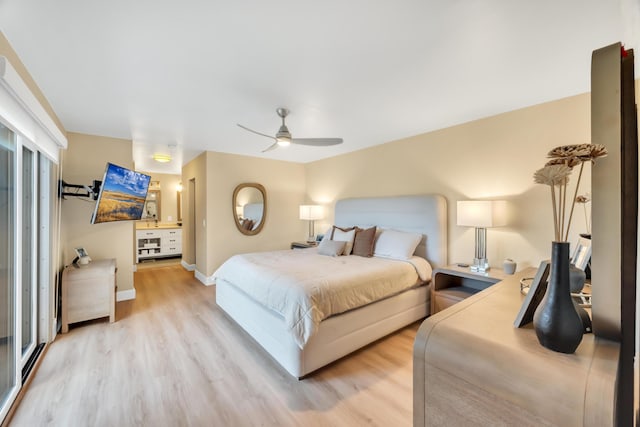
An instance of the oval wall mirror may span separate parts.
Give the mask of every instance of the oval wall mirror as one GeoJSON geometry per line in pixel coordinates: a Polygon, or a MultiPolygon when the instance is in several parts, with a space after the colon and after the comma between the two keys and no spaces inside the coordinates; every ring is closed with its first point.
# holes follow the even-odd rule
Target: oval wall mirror
{"type": "Polygon", "coordinates": [[[237,186],[234,191],[233,195],[232,204],[233,214],[236,226],[241,233],[247,235],[255,235],[259,233],[264,225],[267,207],[266,189],[261,185],[256,183],[245,183],[237,186]]]}

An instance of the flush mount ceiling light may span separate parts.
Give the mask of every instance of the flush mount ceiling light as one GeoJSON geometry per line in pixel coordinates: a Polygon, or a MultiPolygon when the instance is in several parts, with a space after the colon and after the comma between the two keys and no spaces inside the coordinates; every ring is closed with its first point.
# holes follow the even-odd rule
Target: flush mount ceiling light
{"type": "Polygon", "coordinates": [[[156,161],[162,163],[167,163],[171,161],[171,156],[167,154],[156,153],[151,157],[156,161]]]}

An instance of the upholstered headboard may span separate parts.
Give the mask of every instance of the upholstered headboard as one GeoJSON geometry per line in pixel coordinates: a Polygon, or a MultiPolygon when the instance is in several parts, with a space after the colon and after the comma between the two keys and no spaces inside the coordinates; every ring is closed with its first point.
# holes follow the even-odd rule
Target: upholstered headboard
{"type": "Polygon", "coordinates": [[[375,226],[403,231],[419,233],[424,236],[414,254],[426,258],[434,268],[447,265],[447,206],[446,199],[439,194],[426,195],[344,199],[337,201],[335,208],[335,224],[342,227],[346,227],[356,225],[362,227],[375,226]]]}

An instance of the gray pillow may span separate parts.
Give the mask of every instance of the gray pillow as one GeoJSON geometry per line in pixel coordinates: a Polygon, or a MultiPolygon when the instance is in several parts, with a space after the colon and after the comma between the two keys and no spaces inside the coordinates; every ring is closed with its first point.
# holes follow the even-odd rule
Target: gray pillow
{"type": "Polygon", "coordinates": [[[346,243],[345,241],[338,241],[325,239],[320,242],[318,246],[318,253],[321,255],[334,256],[339,256],[343,253],[346,243]]]}
{"type": "Polygon", "coordinates": [[[376,226],[366,229],[362,229],[356,226],[356,230],[355,237],[352,252],[351,254],[366,257],[373,257],[374,244],[376,235],[376,226]]]}

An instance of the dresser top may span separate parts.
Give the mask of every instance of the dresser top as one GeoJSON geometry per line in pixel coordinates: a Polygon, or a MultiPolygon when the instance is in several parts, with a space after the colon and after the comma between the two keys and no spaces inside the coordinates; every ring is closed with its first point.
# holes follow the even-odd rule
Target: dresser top
{"type": "Polygon", "coordinates": [[[88,278],[104,276],[106,274],[115,274],[116,268],[116,259],[113,258],[109,259],[100,259],[91,261],[88,265],[81,265],[71,264],[65,267],[64,273],[66,274],[68,279],[73,280],[83,280],[88,278]]]}
{"type": "Polygon", "coordinates": [[[589,425],[610,425],[612,419],[619,344],[586,333],[575,354],[558,353],[544,348],[538,341],[532,324],[517,329],[513,324],[525,297],[520,292],[519,280],[523,277],[534,277],[536,270],[532,268],[518,273],[425,320],[417,333],[414,353],[419,367],[425,363],[455,375],[462,383],[471,384],[494,396],[516,404],[530,413],[558,421],[558,425],[581,425],[583,417],[590,420],[589,425]]]}

